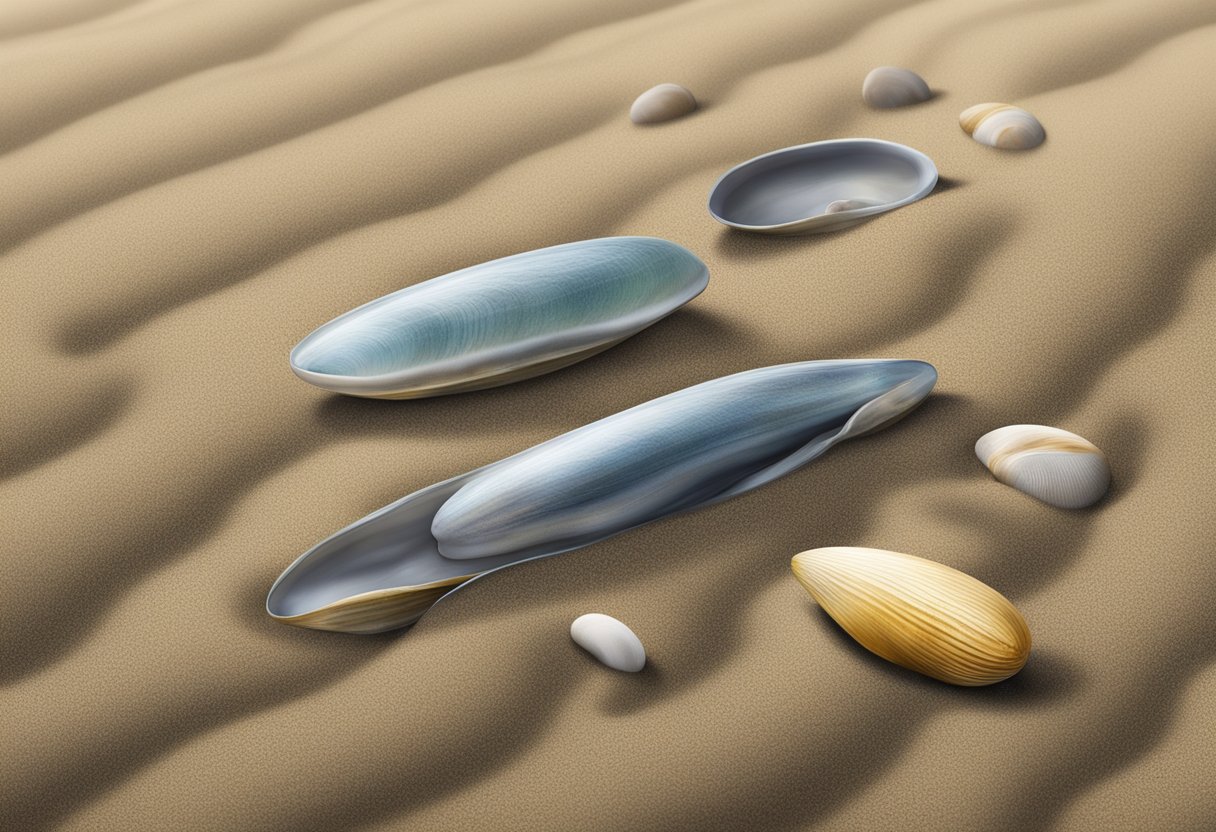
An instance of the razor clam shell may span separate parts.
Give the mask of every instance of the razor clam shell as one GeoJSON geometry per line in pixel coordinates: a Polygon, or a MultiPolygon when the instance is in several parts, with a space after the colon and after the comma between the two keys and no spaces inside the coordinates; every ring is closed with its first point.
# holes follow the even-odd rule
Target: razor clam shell
{"type": "Polygon", "coordinates": [[[923,198],[933,191],[939,176],[936,167],[927,155],[904,145],[876,139],[856,138],[823,141],[777,150],[743,162],[721,176],[709,193],[708,211],[720,223],[740,230],[779,235],[802,234],[841,230],[923,198]],[[865,207],[828,211],[829,206],[842,201],[869,204],[865,207]]]}
{"type": "Polygon", "coordinates": [[[559,369],[608,348],[670,314],[705,290],[709,271],[695,255],[673,242],[649,237],[616,237],[582,241],[526,252],[474,266],[417,284],[370,302],[323,325],[300,342],[291,353],[291,367],[299,377],[325,390],[357,396],[385,398],[418,398],[500,385],[559,369]]]}
{"type": "Polygon", "coordinates": [[[814,362],[773,366],[714,380],[643,404],[568,433],[523,452],[462,486],[437,512],[431,529],[443,556],[455,559],[538,553],[556,541],[567,547],[584,545],[626,528],[741,493],[789,471],[792,457],[802,464],[855,432],[869,429],[869,411],[862,412],[876,397],[909,385],[918,401],[931,389],[936,374],[923,362],[814,362]]]}
{"type": "Polygon", "coordinates": [[[642,670],[646,662],[646,653],[641,641],[629,627],[617,619],[601,613],[587,613],[575,619],[570,628],[571,638],[581,647],[606,666],[619,671],[635,673],[642,670]]]}
{"type": "Polygon", "coordinates": [[[1088,507],[1101,499],[1109,489],[1110,471],[1104,455],[1096,446],[1078,435],[1061,429],[1039,425],[1009,425],[987,433],[976,442],[975,451],[978,458],[993,474],[997,480],[1053,506],[1071,509],[1088,507]]]}
{"type": "MultiPolygon", "coordinates": [[[[600,540],[669,513],[706,506],[750,490],[807,464],[839,441],[877,430],[904,416],[927,396],[936,381],[936,371],[925,362],[896,360],[842,360],[780,365],[711,380],[609,417],[495,463],[417,491],[357,521],[304,553],[282,573],[268,594],[267,611],[277,619],[300,626],[352,632],[378,632],[412,624],[440,598],[484,574],[531,559],[559,554],[600,540]],[[509,472],[499,487],[528,489],[529,499],[547,500],[565,497],[543,482],[580,483],[599,490],[596,511],[620,511],[579,527],[555,505],[513,501],[523,515],[498,518],[532,545],[495,555],[460,559],[444,557],[431,530],[439,512],[457,494],[504,469],[509,472]],[[614,501],[612,490],[631,487],[643,474],[667,491],[640,511],[614,501]],[[674,474],[691,478],[679,489],[661,469],[678,464],[687,465],[674,474]],[[768,425],[755,421],[760,413],[778,413],[794,422],[768,425]],[[575,453],[596,452],[576,460],[561,459],[572,441],[575,453]],[[540,475],[541,485],[516,482],[519,475],[540,475]],[[556,458],[559,469],[550,471],[536,465],[538,459],[546,464],[556,458]],[[764,404],[773,397],[798,406],[764,404]],[[711,440],[697,453],[689,454],[707,436],[711,440]]],[[[481,517],[511,497],[481,487],[463,495],[462,510],[481,517]]],[[[479,521],[478,531],[493,531],[493,523],[479,521]]]]}
{"type": "Polygon", "coordinates": [[[991,102],[974,105],[960,113],[960,127],[978,143],[1001,149],[1030,149],[1042,144],[1046,137],[1041,124],[1030,112],[1008,104],[991,102]]]}
{"type": "Polygon", "coordinates": [[[918,74],[906,69],[890,66],[882,66],[871,70],[863,81],[862,92],[863,99],[869,106],[877,108],[894,108],[928,101],[932,96],[929,86],[918,74]]]}
{"type": "Polygon", "coordinates": [[[951,684],[974,687],[999,682],[1017,673],[1028,659],[1032,638],[1022,615],[1003,595],[977,579],[943,564],[898,552],[856,547],[825,547],[796,554],[791,564],[795,577],[829,615],[861,646],[890,662],[951,684]]]}
{"type": "Polygon", "coordinates": [[[671,83],[662,83],[641,94],[633,103],[630,110],[630,120],[636,124],[652,124],[673,120],[684,116],[697,109],[697,101],[691,92],[683,86],[671,83]]]}

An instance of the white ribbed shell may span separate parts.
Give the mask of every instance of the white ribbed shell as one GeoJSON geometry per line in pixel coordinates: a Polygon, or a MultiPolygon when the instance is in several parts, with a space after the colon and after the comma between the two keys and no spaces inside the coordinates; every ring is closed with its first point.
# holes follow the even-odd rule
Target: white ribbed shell
{"type": "Polygon", "coordinates": [[[951,684],[975,687],[995,683],[1012,676],[1026,664],[1032,639],[1022,615],[1003,595],[975,578],[939,563],[897,552],[857,547],[826,547],[800,553],[792,559],[793,574],[822,607],[848,634],[869,651],[894,663],[951,684]]]}
{"type": "Polygon", "coordinates": [[[1037,425],[1010,425],[987,433],[977,441],[975,448],[976,455],[998,480],[1053,506],[1072,509],[1086,507],[1100,500],[1108,490],[1110,478],[1109,466],[1101,451],[1082,437],[1061,429],[1037,425]]]}

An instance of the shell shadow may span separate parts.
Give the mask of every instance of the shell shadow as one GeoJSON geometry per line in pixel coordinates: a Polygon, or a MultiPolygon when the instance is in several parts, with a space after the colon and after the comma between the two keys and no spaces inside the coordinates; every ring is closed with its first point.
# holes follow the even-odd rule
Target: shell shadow
{"type": "Polygon", "coordinates": [[[1118,715],[1120,731],[1104,732],[1101,747],[1080,746],[1070,760],[1073,764],[1068,777],[1040,778],[1031,793],[1005,805],[1002,813],[1010,829],[1050,828],[1061,812],[1097,784],[1134,764],[1167,739],[1174,724],[1175,715],[1192,679],[1206,668],[1216,654],[1216,638],[1209,636],[1191,641],[1191,645],[1179,655],[1166,657],[1157,668],[1152,684],[1128,688],[1118,715]]]}
{"type": "Polygon", "coordinates": [[[685,307],[617,345],[576,364],[548,373],[497,387],[442,396],[401,401],[326,394],[314,406],[313,417],[323,439],[367,435],[411,436],[494,435],[545,425],[555,435],[582,424],[570,419],[567,406],[537,406],[537,401],[557,403],[581,402],[594,404],[600,412],[598,418],[699,381],[694,368],[671,368],[669,356],[697,347],[700,360],[717,367],[740,362],[741,344],[746,344],[748,335],[730,320],[703,310],[685,307]],[[638,393],[641,380],[648,389],[638,393]]]}
{"type": "Polygon", "coordinates": [[[894,664],[869,651],[853,639],[826,611],[808,599],[808,617],[816,628],[843,650],[847,650],[876,674],[921,696],[1013,710],[1023,710],[1074,697],[1083,690],[1081,673],[1060,656],[1047,649],[1035,646],[1024,668],[1012,677],[996,684],[979,687],[954,686],[928,677],[894,664]]]}
{"type": "Polygon", "coordinates": [[[727,260],[753,262],[782,255],[792,251],[808,252],[828,243],[834,235],[845,233],[848,229],[837,231],[799,235],[774,235],[751,232],[725,227],[719,231],[714,243],[715,254],[727,260]]]}
{"type": "MultiPolygon", "coordinates": [[[[666,675],[661,663],[648,655],[646,665],[641,671],[631,674],[611,672],[622,677],[605,698],[601,705],[601,711],[606,715],[623,717],[645,708],[658,696],[662,696],[666,675]]],[[[589,655],[586,660],[595,662],[589,655]]]]}
{"type": "Polygon", "coordinates": [[[1117,418],[1114,423],[1101,432],[1099,446],[1107,457],[1111,470],[1111,484],[1109,493],[1090,510],[1099,510],[1104,507],[1116,505],[1133,490],[1140,477],[1143,466],[1147,440],[1151,435],[1148,418],[1138,414],[1125,414],[1117,418]]]}
{"type": "Polygon", "coordinates": [[[924,199],[965,186],[968,183],[964,180],[939,175],[938,180],[934,188],[924,199]]]}

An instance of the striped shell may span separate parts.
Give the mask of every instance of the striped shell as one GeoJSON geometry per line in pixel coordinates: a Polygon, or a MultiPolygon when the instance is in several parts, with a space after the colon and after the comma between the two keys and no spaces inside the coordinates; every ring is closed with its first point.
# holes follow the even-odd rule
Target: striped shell
{"type": "Polygon", "coordinates": [[[1102,452],[1094,445],[1076,434],[1061,429],[1037,425],[1010,425],[987,433],[975,443],[976,455],[998,480],[1051,505],[1062,508],[1084,508],[1100,500],[1108,490],[1110,479],[1109,466],[1102,452]]]}
{"type": "Polygon", "coordinates": [[[708,270],[689,250],[665,240],[643,237],[617,237],[583,241],[531,251],[484,263],[426,281],[372,301],[321,326],[294,347],[290,359],[292,370],[306,381],[333,392],[377,398],[417,398],[495,386],[553,371],[602,351],[663,318],[699,294],[708,284],[708,270]]]}
{"type": "Polygon", "coordinates": [[[792,559],[793,574],[822,608],[853,638],[870,652],[898,665],[951,684],[974,687],[999,682],[1017,673],[1027,661],[1032,639],[1022,615],[1003,595],[975,578],[939,563],[897,552],[857,547],[826,547],[800,553],[792,559]]]}
{"type": "Polygon", "coordinates": [[[1003,149],[1030,149],[1042,144],[1046,137],[1041,123],[1029,112],[1011,105],[999,103],[983,103],[967,108],[960,116],[960,127],[977,142],[993,147],[1003,149]]]}
{"type": "Polygon", "coordinates": [[[778,235],[804,234],[841,230],[923,198],[933,190],[939,177],[935,164],[926,155],[903,145],[876,139],[861,138],[823,141],[779,150],[745,161],[724,174],[711,189],[707,210],[719,222],[739,230],[778,235]]]}
{"type": "Polygon", "coordinates": [[[639,672],[644,668],[646,661],[645,649],[636,634],[624,623],[610,616],[598,613],[590,613],[580,616],[572,622],[570,630],[572,639],[581,647],[590,653],[599,661],[610,668],[625,672],[639,672]]]}
{"type": "Polygon", "coordinates": [[[862,98],[869,106],[877,108],[894,108],[928,101],[932,96],[929,86],[920,76],[910,70],[889,66],[881,66],[870,71],[864,80],[862,90],[862,98]]]}
{"type": "Polygon", "coordinates": [[[308,550],[277,579],[267,598],[268,613],[282,621],[308,627],[355,632],[377,632],[414,623],[439,598],[478,575],[528,560],[579,548],[669,514],[702,508],[751,490],[807,464],[839,442],[877,430],[902,417],[926,397],[936,381],[936,370],[924,362],[900,360],[845,360],[776,365],[720,378],[661,397],[562,435],[506,459],[417,491],[362,519],[308,550]]]}
{"type": "Polygon", "coordinates": [[[656,86],[641,94],[634,102],[630,110],[630,120],[636,124],[650,124],[663,122],[682,117],[696,110],[698,105],[692,93],[682,86],[671,83],[664,83],[656,86]]]}

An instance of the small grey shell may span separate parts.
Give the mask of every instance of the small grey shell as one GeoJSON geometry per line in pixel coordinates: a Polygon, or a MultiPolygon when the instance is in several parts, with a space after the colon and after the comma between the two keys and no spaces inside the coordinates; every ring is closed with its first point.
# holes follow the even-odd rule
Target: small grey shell
{"type": "Polygon", "coordinates": [[[925,154],[900,144],[877,139],[855,138],[824,141],[777,150],[751,159],[731,169],[716,182],[709,195],[708,210],[715,220],[736,229],[768,234],[789,235],[841,230],[920,199],[932,192],[939,177],[935,164],[925,154]]]}
{"type": "Polygon", "coordinates": [[[570,632],[573,640],[607,667],[624,672],[639,672],[644,668],[646,661],[645,649],[636,634],[624,623],[610,616],[598,613],[590,613],[579,616],[572,622],[570,632]]]}
{"type": "Polygon", "coordinates": [[[877,108],[895,108],[928,101],[932,96],[929,86],[920,76],[909,70],[891,66],[881,66],[870,71],[864,80],[862,90],[862,98],[869,106],[877,108]]]}
{"type": "Polygon", "coordinates": [[[386,398],[417,398],[497,386],[559,369],[608,348],[665,317],[702,292],[708,283],[708,269],[695,255],[675,243],[650,237],[615,237],[582,241],[526,252],[474,266],[414,285],[367,303],[323,325],[300,342],[290,354],[291,368],[299,377],[323,389],[356,396],[386,398]]]}
{"type": "Polygon", "coordinates": [[[1046,137],[1044,128],[1034,115],[1023,109],[1006,104],[989,102],[975,105],[960,113],[960,127],[977,142],[999,149],[1030,149],[1042,144],[1046,137]]]}
{"type": "Polygon", "coordinates": [[[636,124],[650,124],[664,122],[682,117],[694,111],[698,106],[695,98],[691,92],[682,86],[671,83],[664,83],[656,86],[641,94],[634,102],[630,110],[630,120],[636,124]]]}
{"type": "Polygon", "coordinates": [[[975,445],[976,455],[998,480],[1053,506],[1070,509],[1087,507],[1101,499],[1109,488],[1110,472],[1106,458],[1096,446],[1079,436],[1061,429],[1037,425],[1011,425],[991,431],[980,438],[975,445]]]}
{"type": "Polygon", "coordinates": [[[905,415],[928,395],[937,378],[933,366],[914,360],[842,360],[805,362],[766,367],[716,379],[669,394],[562,435],[503,460],[415,492],[371,514],[311,548],[282,573],[268,594],[267,611],[277,619],[300,626],[350,632],[378,632],[413,623],[441,598],[480,575],[536,558],[567,552],[671,514],[699,509],[751,490],[802,467],[842,441],[876,431],[905,415]]]}

